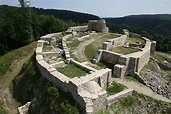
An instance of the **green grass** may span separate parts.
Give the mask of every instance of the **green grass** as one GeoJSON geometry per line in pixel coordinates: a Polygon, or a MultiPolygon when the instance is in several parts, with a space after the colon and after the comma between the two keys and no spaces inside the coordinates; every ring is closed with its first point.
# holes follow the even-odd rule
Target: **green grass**
{"type": "Polygon", "coordinates": [[[129,96],[125,98],[124,98],[113,104],[109,107],[97,113],[98,114],[143,114],[141,113],[148,114],[170,114],[171,112],[171,104],[165,102],[159,101],[156,100],[150,97],[146,96],[142,94],[136,93],[138,92],[133,91],[132,93],[133,94],[129,96]]]}
{"type": "MultiPolygon", "coordinates": [[[[102,49],[102,43],[108,39],[112,39],[118,37],[118,36],[111,34],[105,34],[107,35],[101,34],[104,35],[103,37],[99,38],[97,38],[91,43],[85,47],[85,54],[87,58],[91,61],[93,57],[96,53],[98,50],[98,49],[102,49]]],[[[93,37],[97,37],[99,36],[95,36],[93,37]]]]}
{"type": "Polygon", "coordinates": [[[3,56],[0,57],[0,77],[4,75],[5,73],[11,69],[10,67],[13,63],[17,63],[18,60],[23,59],[21,58],[28,55],[28,53],[33,53],[35,49],[36,45],[36,42],[34,42],[28,45],[12,51],[8,53],[3,56]]]}
{"type": "Polygon", "coordinates": [[[28,63],[24,64],[22,69],[21,71],[18,75],[13,81],[14,94],[13,94],[15,98],[23,104],[24,104],[28,101],[33,101],[31,100],[36,99],[36,101],[34,101],[34,107],[30,107],[29,110],[29,114],[41,114],[39,113],[46,114],[51,114],[55,112],[55,113],[66,114],[78,114],[79,112],[79,108],[77,108],[77,105],[71,94],[72,93],[62,91],[49,81],[41,75],[39,70],[36,64],[35,54],[34,54],[28,63]],[[36,94],[34,91],[36,87],[36,94]]]}
{"type": "Polygon", "coordinates": [[[161,62],[165,61],[165,59],[162,55],[155,53],[151,55],[152,57],[156,59],[160,62],[163,63],[161,62]]]}
{"type": "Polygon", "coordinates": [[[70,48],[71,53],[75,51],[78,46],[78,45],[82,42],[77,39],[75,39],[70,43],[68,44],[68,48],[70,48]]]}
{"type": "Polygon", "coordinates": [[[110,51],[122,54],[126,55],[132,53],[134,53],[142,50],[138,49],[137,49],[126,47],[120,46],[115,48],[114,48],[110,50],[110,51]]]}
{"type": "Polygon", "coordinates": [[[140,81],[135,78],[136,77],[130,76],[125,76],[125,80],[126,79],[130,81],[133,81],[138,82],[140,81]]]}
{"type": "Polygon", "coordinates": [[[120,103],[122,107],[131,107],[134,103],[135,102],[137,101],[131,96],[129,96],[127,97],[122,100],[120,100],[120,103]]]}
{"type": "Polygon", "coordinates": [[[43,51],[46,52],[53,50],[51,49],[53,48],[49,45],[44,45],[43,47],[43,51]]]}
{"type": "Polygon", "coordinates": [[[132,43],[137,43],[138,42],[145,43],[145,41],[143,39],[139,38],[135,38],[129,37],[127,40],[127,42],[132,43]]]}
{"type": "Polygon", "coordinates": [[[67,76],[71,78],[83,76],[87,74],[87,72],[83,70],[80,68],[79,68],[76,66],[72,64],[68,64],[66,67],[62,68],[57,68],[58,71],[67,76]]]}
{"type": "Polygon", "coordinates": [[[4,110],[4,109],[0,107],[0,114],[7,114],[4,110]]]}
{"type": "Polygon", "coordinates": [[[124,90],[125,86],[121,84],[120,84],[113,82],[115,83],[111,86],[106,88],[107,93],[108,95],[112,95],[120,92],[124,90]]]}

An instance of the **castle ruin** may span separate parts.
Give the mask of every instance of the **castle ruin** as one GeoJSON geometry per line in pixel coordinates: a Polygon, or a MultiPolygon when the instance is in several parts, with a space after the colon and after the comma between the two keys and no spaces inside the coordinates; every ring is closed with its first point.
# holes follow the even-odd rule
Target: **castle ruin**
{"type": "MultiPolygon", "coordinates": [[[[55,50],[55,52],[43,52],[43,47],[46,45],[55,45],[57,40],[53,37],[63,33],[55,33],[46,35],[41,37],[37,44],[36,55],[37,65],[42,75],[54,84],[64,91],[71,93],[73,97],[79,104],[86,114],[92,114],[106,108],[121,99],[131,94],[133,90],[131,89],[126,89],[116,94],[108,96],[105,88],[111,85],[113,77],[119,77],[121,78],[128,74],[134,74],[139,73],[144,66],[148,63],[150,57],[150,53],[153,53],[155,49],[155,43],[157,42],[152,42],[146,38],[142,37],[145,42],[144,44],[135,45],[142,50],[137,52],[125,55],[119,54],[120,53],[111,52],[110,49],[119,46],[125,45],[127,38],[131,35],[129,31],[125,30],[123,35],[121,35],[117,38],[111,39],[106,41],[102,43],[102,49],[98,50],[98,51],[94,57],[93,62],[94,64],[102,60],[109,63],[113,64],[113,73],[111,69],[107,68],[99,70],[91,67],[87,65],[83,62],[83,63],[77,61],[71,57],[69,49],[67,45],[66,40],[71,38],[76,35],[80,32],[93,31],[99,32],[108,33],[108,27],[106,27],[105,20],[91,20],[88,22],[88,26],[83,26],[71,27],[66,31],[67,35],[63,36],[61,43],[62,49],[55,50]],[[85,76],[70,78],[63,74],[58,71],[55,67],[62,67],[69,63],[69,64],[73,64],[82,69],[88,72],[85,76]],[[45,56],[52,55],[59,55],[64,52],[65,57],[65,61],[57,61],[53,63],[49,63],[45,60],[45,56]]],[[[94,32],[90,32],[90,36],[94,32]]],[[[130,46],[134,44],[126,44],[130,46]]]]}

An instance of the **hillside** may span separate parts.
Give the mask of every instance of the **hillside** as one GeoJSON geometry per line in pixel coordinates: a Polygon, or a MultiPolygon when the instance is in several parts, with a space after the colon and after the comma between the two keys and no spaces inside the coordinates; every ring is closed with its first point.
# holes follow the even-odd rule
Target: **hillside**
{"type": "Polygon", "coordinates": [[[171,21],[171,14],[159,14],[149,15],[151,14],[147,15],[148,14],[144,15],[130,15],[125,17],[128,17],[141,18],[156,19],[164,20],[171,21]]]}
{"type": "Polygon", "coordinates": [[[40,9],[36,8],[20,7],[15,7],[4,5],[0,5],[0,41],[1,39],[0,46],[0,56],[5,54],[10,51],[26,45],[36,40],[41,36],[47,34],[56,32],[65,31],[68,27],[73,26],[77,25],[75,24],[80,24],[87,23],[89,19],[99,19],[99,17],[94,15],[76,12],[63,10],[40,9]]]}
{"type": "Polygon", "coordinates": [[[107,25],[109,28],[111,32],[117,32],[121,33],[124,28],[128,29],[129,31],[141,34],[141,35],[146,37],[152,40],[153,40],[157,41],[157,45],[156,49],[159,51],[162,51],[167,52],[171,51],[171,15],[169,14],[160,14],[156,15],[134,15],[118,18],[105,18],[107,25]]]}
{"type": "Polygon", "coordinates": [[[106,22],[107,20],[107,25],[108,25],[111,31],[118,32],[122,30],[122,28],[126,28],[131,31],[138,33],[141,33],[142,31],[146,31],[150,33],[151,34],[164,34],[162,35],[166,36],[170,35],[171,31],[170,29],[171,27],[171,14],[160,14],[156,15],[133,15],[117,18],[105,18],[106,22]]]}
{"type": "Polygon", "coordinates": [[[92,14],[78,12],[66,10],[51,9],[47,9],[37,8],[33,7],[33,10],[37,12],[39,14],[52,15],[57,18],[68,21],[68,20],[72,20],[73,22],[81,24],[83,23],[87,23],[89,19],[90,20],[94,20],[92,19],[96,20],[100,18],[99,17],[92,14]]]}

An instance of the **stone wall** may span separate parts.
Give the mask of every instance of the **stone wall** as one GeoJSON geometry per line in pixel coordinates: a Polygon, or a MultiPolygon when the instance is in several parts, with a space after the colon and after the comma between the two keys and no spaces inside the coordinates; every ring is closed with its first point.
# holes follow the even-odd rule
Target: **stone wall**
{"type": "MultiPolygon", "coordinates": [[[[152,42],[148,39],[144,37],[141,38],[144,40],[145,40],[145,44],[144,48],[140,49],[142,50],[134,53],[124,55],[117,53],[106,50],[99,50],[94,59],[93,60],[94,63],[96,63],[100,61],[101,60],[105,62],[110,63],[114,65],[114,70],[113,75],[116,77],[122,77],[122,76],[130,74],[133,75],[137,72],[139,73],[144,66],[148,63],[150,56],[150,52],[153,52],[150,50],[155,50],[150,48],[156,48],[154,47],[156,46],[151,46],[152,43],[156,44],[154,43],[156,42],[152,42]]],[[[121,45],[123,45],[127,37],[126,35],[120,37],[115,40],[112,39],[111,42],[113,41],[120,42],[118,41],[122,41],[119,43],[113,43],[113,47],[121,45]],[[122,40],[117,40],[119,39],[124,39],[122,40]]],[[[105,41],[105,45],[107,45],[102,47],[107,47],[104,49],[110,49],[112,47],[112,43],[108,42],[107,44],[105,41]]]]}
{"type": "MultiPolygon", "coordinates": [[[[122,93],[124,94],[120,96],[110,97],[112,98],[107,97],[106,88],[106,87],[110,85],[112,80],[111,81],[112,74],[111,69],[106,68],[106,69],[97,70],[77,61],[73,60],[75,59],[70,58],[69,51],[66,42],[67,39],[73,36],[73,34],[70,34],[62,38],[62,46],[67,60],[73,64],[74,64],[80,68],[85,70],[89,72],[90,73],[85,76],[78,77],[72,78],[70,78],[61,73],[57,71],[55,67],[58,66],[64,65],[64,62],[60,63],[49,64],[44,60],[43,55],[42,49],[44,44],[46,44],[50,42],[50,36],[53,37],[54,33],[53,35],[49,35],[41,39],[45,39],[43,40],[39,40],[37,45],[36,54],[37,65],[42,75],[54,84],[64,91],[69,92],[72,94],[73,98],[77,101],[80,106],[85,112],[87,114],[91,114],[99,111],[103,109],[105,109],[108,104],[111,104],[124,96],[130,92],[122,93]]],[[[98,58],[99,60],[103,59],[113,64],[118,64],[118,65],[115,65],[115,67],[119,67],[121,71],[122,72],[126,72],[129,61],[130,58],[123,55],[111,52],[106,50],[102,50],[99,54],[100,57],[98,58]],[[119,64],[125,66],[123,68],[119,66],[119,64]]],[[[122,45],[118,42],[121,41],[122,43],[122,40],[115,40],[117,41],[113,44],[116,45],[122,45]]],[[[125,35],[123,39],[126,38],[125,35]]]]}
{"type": "Polygon", "coordinates": [[[93,68],[79,62],[71,58],[70,61],[71,63],[86,71],[89,72],[93,71],[93,72],[97,71],[97,70],[93,68]]]}
{"type": "Polygon", "coordinates": [[[66,32],[66,33],[79,32],[84,32],[88,31],[88,26],[76,26],[74,27],[69,27],[67,31],[66,32]]]}
{"type": "Polygon", "coordinates": [[[116,94],[112,95],[108,97],[107,98],[107,102],[108,106],[110,106],[114,103],[120,100],[121,99],[126,97],[132,94],[133,89],[127,89],[125,90],[120,92],[116,94]]]}
{"type": "MultiPolygon", "coordinates": [[[[55,64],[48,64],[43,58],[43,54],[42,50],[44,42],[45,41],[41,40],[39,41],[38,42],[38,46],[36,50],[36,55],[37,65],[42,75],[43,76],[57,86],[64,91],[69,91],[72,95],[75,100],[79,103],[81,108],[87,113],[91,113],[90,114],[97,112],[102,109],[106,108],[106,101],[107,95],[105,89],[109,84],[110,83],[111,71],[110,69],[105,69],[99,70],[99,71],[76,61],[72,59],[69,61],[72,63],[83,69],[85,69],[89,71],[93,71],[89,74],[85,76],[79,77],[81,78],[76,77],[72,79],[57,71],[55,67],[54,69],[55,64]]],[[[69,35],[63,38],[64,41],[71,36],[69,35]]]]}
{"type": "Polygon", "coordinates": [[[117,38],[111,39],[110,39],[105,42],[103,42],[102,47],[103,48],[101,49],[108,50],[112,48],[114,48],[118,46],[123,46],[124,45],[126,41],[128,36],[127,35],[123,35],[117,38]]]}

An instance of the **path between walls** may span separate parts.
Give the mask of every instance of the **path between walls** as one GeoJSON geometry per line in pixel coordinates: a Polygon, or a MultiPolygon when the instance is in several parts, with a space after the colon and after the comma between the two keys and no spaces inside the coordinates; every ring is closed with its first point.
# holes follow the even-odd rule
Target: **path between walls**
{"type": "Polygon", "coordinates": [[[138,93],[142,93],[143,94],[151,97],[157,100],[165,101],[166,102],[171,103],[171,100],[170,100],[165,97],[163,97],[163,96],[158,94],[154,92],[149,88],[142,84],[137,82],[131,81],[124,79],[117,78],[113,78],[113,81],[117,81],[116,82],[124,85],[127,86],[127,87],[132,89],[138,92],[138,93]]]}
{"type": "MultiPolygon", "coordinates": [[[[85,47],[91,43],[95,40],[97,39],[95,37],[94,39],[91,35],[90,37],[92,37],[92,39],[82,42],[78,45],[76,52],[76,54],[78,58],[78,60],[83,62],[84,61],[89,61],[85,54],[85,47]]],[[[98,38],[100,38],[106,35],[101,35],[103,36],[98,36],[98,38]]]]}

